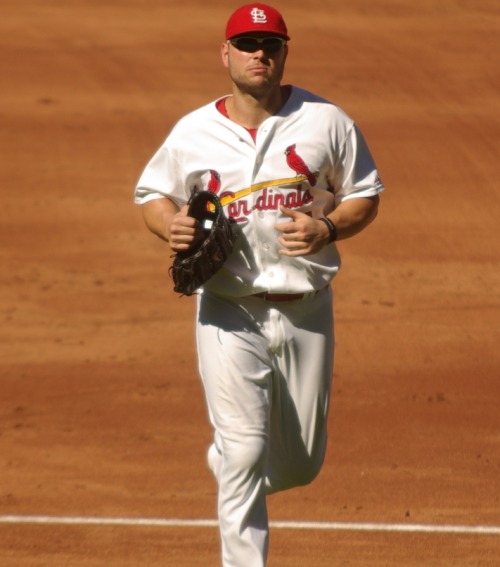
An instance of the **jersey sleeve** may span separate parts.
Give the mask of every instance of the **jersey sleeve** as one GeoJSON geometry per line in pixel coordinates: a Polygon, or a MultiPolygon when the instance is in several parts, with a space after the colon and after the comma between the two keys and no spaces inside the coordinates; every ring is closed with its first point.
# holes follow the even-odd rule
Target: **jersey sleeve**
{"type": "Polygon", "coordinates": [[[186,197],[184,193],[177,161],[175,157],[166,144],[164,144],[158,149],[144,169],[137,183],[134,194],[134,203],[141,205],[151,200],[168,197],[180,207],[187,201],[186,197]]]}
{"type": "Polygon", "coordinates": [[[361,197],[372,197],[383,191],[384,187],[382,183],[373,158],[363,135],[356,124],[352,124],[346,134],[345,141],[339,154],[337,163],[335,163],[333,184],[335,195],[335,200],[337,204],[347,199],[361,197]]]}

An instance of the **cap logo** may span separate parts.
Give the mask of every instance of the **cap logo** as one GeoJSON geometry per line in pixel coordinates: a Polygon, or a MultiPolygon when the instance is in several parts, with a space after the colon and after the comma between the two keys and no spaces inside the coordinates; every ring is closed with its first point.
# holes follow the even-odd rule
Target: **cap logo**
{"type": "Polygon", "coordinates": [[[253,21],[253,23],[259,24],[263,24],[267,23],[267,17],[263,9],[253,8],[250,13],[252,17],[253,21]]]}

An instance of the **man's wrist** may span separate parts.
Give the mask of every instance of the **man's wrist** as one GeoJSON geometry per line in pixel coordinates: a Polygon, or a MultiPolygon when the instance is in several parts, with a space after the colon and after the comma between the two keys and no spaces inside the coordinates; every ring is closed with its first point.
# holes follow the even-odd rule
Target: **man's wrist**
{"type": "Polygon", "coordinates": [[[337,229],[335,225],[331,219],[327,217],[321,217],[319,220],[325,223],[328,229],[329,233],[329,243],[336,241],[338,236],[337,229]]]}

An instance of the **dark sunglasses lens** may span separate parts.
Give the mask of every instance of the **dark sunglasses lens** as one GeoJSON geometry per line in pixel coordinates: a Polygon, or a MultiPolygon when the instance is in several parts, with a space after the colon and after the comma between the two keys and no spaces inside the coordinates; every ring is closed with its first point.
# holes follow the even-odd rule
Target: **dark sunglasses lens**
{"type": "Polygon", "coordinates": [[[268,38],[264,40],[263,45],[264,50],[270,52],[276,52],[280,50],[283,44],[283,41],[278,38],[268,38]]]}
{"type": "Polygon", "coordinates": [[[257,51],[258,47],[258,43],[255,39],[251,38],[238,38],[232,42],[233,44],[238,50],[246,52],[252,52],[257,51]]]}
{"type": "Polygon", "coordinates": [[[238,50],[246,52],[254,52],[262,49],[267,52],[275,52],[279,51],[283,44],[282,40],[278,38],[266,38],[259,42],[256,38],[248,37],[243,37],[235,40],[233,43],[238,50]]]}

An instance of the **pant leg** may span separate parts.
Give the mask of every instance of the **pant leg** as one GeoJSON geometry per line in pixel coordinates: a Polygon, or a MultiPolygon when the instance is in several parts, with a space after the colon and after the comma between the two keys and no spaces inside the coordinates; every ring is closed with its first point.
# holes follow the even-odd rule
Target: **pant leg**
{"type": "MultiPolygon", "coordinates": [[[[265,470],[269,444],[270,388],[273,372],[266,341],[256,320],[256,316],[238,304],[204,293],[199,299],[197,333],[200,375],[204,386],[210,418],[215,430],[215,444],[209,450],[209,461],[218,481],[218,510],[224,567],[265,567],[268,545],[268,523],[265,490],[265,470]]],[[[266,308],[257,315],[265,318],[266,308]]]]}
{"type": "MultiPolygon", "coordinates": [[[[334,343],[332,294],[330,288],[305,301],[280,304],[274,317],[270,316],[270,321],[275,320],[274,325],[280,328],[284,338],[274,351],[274,364],[270,432],[270,445],[266,471],[268,493],[284,490],[311,482],[319,472],[324,460],[327,442],[327,425],[333,370],[334,343]]],[[[279,335],[279,330],[274,330],[274,336],[279,335]]]]}
{"type": "Polygon", "coordinates": [[[201,376],[204,384],[211,421],[215,429],[215,442],[209,451],[209,463],[219,483],[218,510],[222,543],[224,567],[260,567],[265,565],[268,545],[268,524],[265,494],[309,483],[320,470],[326,450],[326,431],[333,363],[333,320],[331,291],[327,290],[305,301],[271,305],[256,298],[249,298],[236,303],[205,294],[199,299],[197,334],[201,376]]]}

